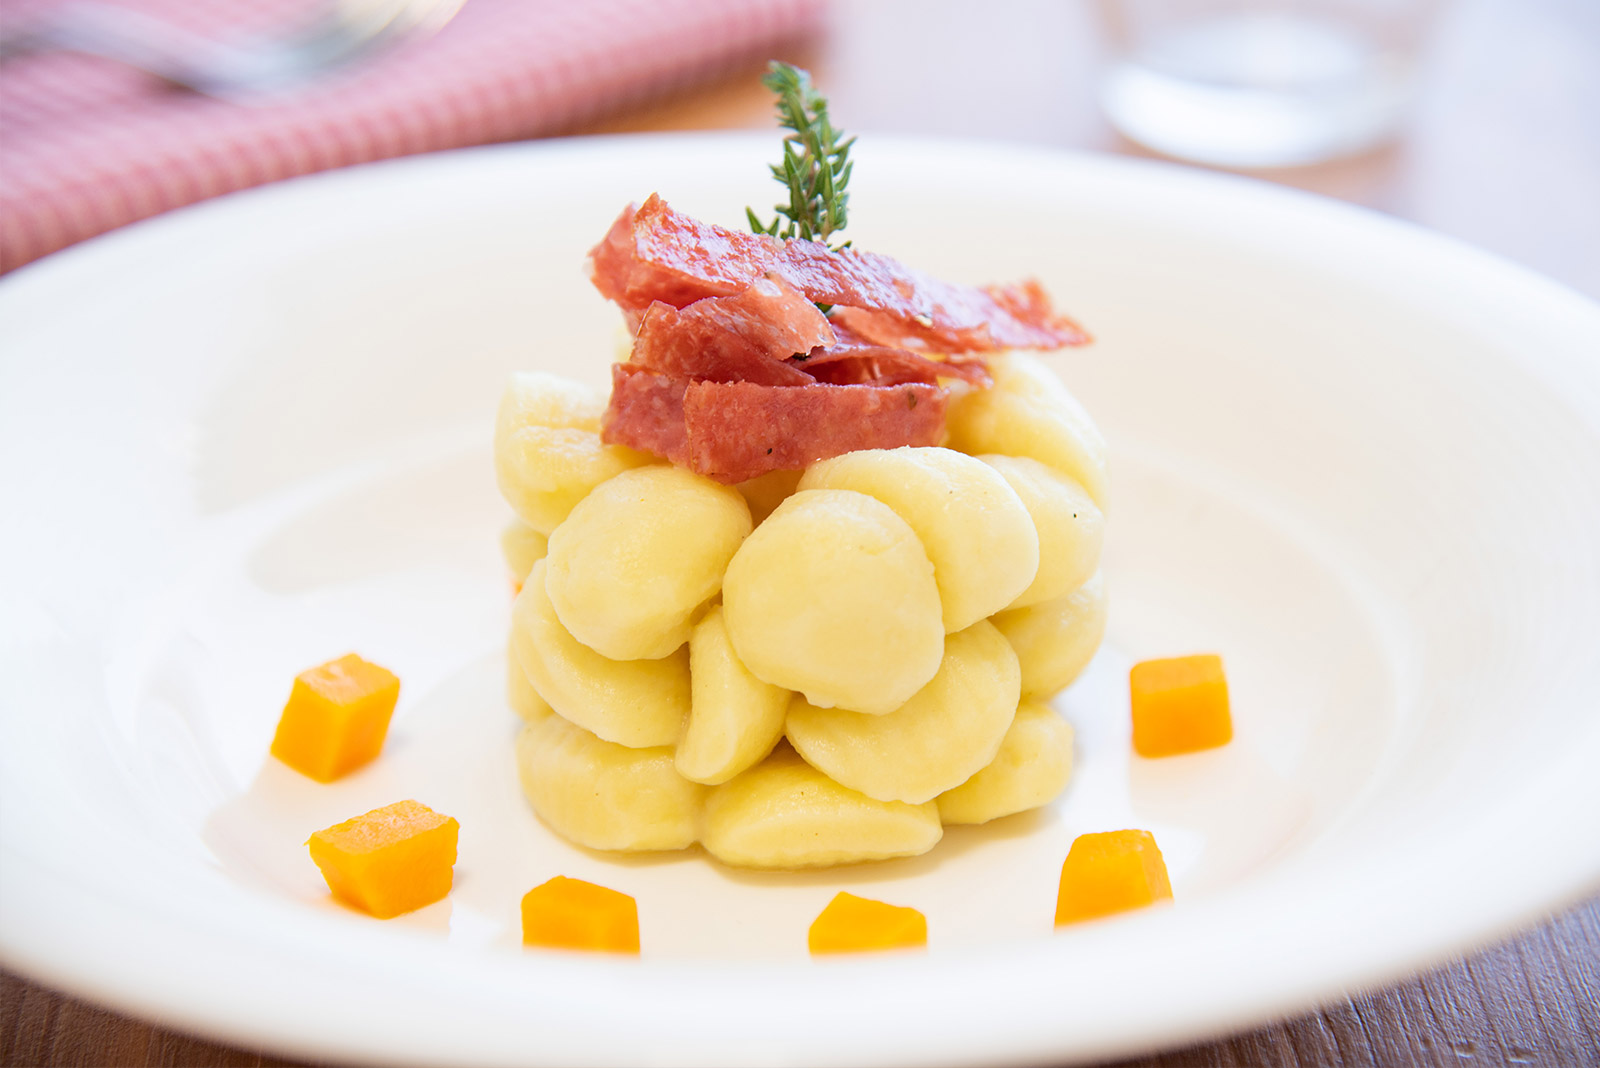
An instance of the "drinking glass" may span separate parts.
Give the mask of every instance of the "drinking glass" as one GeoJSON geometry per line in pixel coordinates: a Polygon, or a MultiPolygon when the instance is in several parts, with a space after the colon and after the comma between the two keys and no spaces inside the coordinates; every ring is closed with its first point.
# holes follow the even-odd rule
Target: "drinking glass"
{"type": "Polygon", "coordinates": [[[1314,164],[1374,147],[1396,133],[1413,95],[1417,59],[1438,0],[1101,0],[1100,9],[1115,56],[1101,84],[1101,104],[1110,122],[1125,136],[1165,155],[1238,169],[1314,164]]]}

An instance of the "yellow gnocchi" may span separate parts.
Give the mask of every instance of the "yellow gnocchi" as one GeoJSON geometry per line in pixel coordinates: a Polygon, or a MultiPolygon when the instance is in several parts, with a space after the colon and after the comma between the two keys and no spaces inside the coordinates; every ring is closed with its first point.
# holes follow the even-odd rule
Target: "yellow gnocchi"
{"type": "Polygon", "coordinates": [[[625,470],[653,462],[651,456],[620,446],[602,444],[599,434],[605,399],[581,384],[545,373],[522,373],[514,375],[502,399],[495,425],[494,456],[496,475],[501,493],[521,519],[536,531],[547,535],[563,521],[574,506],[596,486],[625,470]]]}
{"type": "Polygon", "coordinates": [[[789,711],[786,733],[791,745],[808,763],[843,785],[881,801],[925,802],[965,782],[993,760],[1017,710],[1022,678],[1016,654],[994,625],[981,621],[946,638],[944,659],[935,677],[900,708],[883,716],[868,716],[840,709],[818,709],[798,696],[789,711]]]}
{"type": "Polygon", "coordinates": [[[1106,443],[1085,410],[1053,373],[1034,357],[1015,353],[992,362],[993,388],[971,391],[952,401],[947,419],[949,447],[972,455],[995,454],[1031,457],[1079,482],[1103,510],[1107,501],[1106,443]]]}
{"type": "Polygon", "coordinates": [[[603,397],[583,386],[544,374],[516,375],[503,398],[494,434],[497,478],[517,517],[503,531],[500,548],[521,590],[513,605],[506,699],[526,723],[516,742],[517,771],[531,808],[558,834],[588,848],[627,851],[684,849],[698,842],[725,865],[759,869],[803,869],[918,855],[934,847],[947,825],[982,823],[1046,804],[1065,788],[1073,771],[1073,729],[1043,701],[1073,681],[1095,655],[1107,622],[1101,565],[1106,487],[1106,443],[1056,375],[1028,355],[992,359],[995,388],[955,394],[947,411],[945,446],[865,450],[728,486],[599,439],[603,397]]]}
{"type": "Polygon", "coordinates": [[[556,615],[571,634],[588,647],[613,660],[657,659],[670,655],[688,640],[693,616],[719,591],[729,560],[751,529],[750,513],[743,497],[734,489],[672,465],[652,465],[622,472],[591,491],[550,536],[545,574],[546,589],[556,615]]]}
{"type": "Polygon", "coordinates": [[[680,777],[674,769],[672,751],[667,747],[630,748],[607,742],[556,715],[524,728],[516,743],[518,774],[525,795],[539,816],[565,838],[589,848],[625,851],[681,850],[696,841],[706,788],[680,777]]]}
{"type": "Polygon", "coordinates": [[[812,704],[872,714],[891,713],[925,685],[937,671],[945,649],[942,611],[932,564],[912,528],[888,506],[864,493],[803,489],[784,501],[741,545],[728,566],[723,585],[724,614],[730,640],[740,660],[758,679],[804,694],[812,704]]]}
{"type": "Polygon", "coordinates": [[[507,651],[507,701],[520,718],[529,723],[538,723],[555,712],[532,686],[514,653],[507,651]]]}
{"type": "Polygon", "coordinates": [[[788,869],[819,867],[922,854],[933,847],[943,835],[935,803],[880,802],[841,785],[803,761],[789,747],[781,747],[766,760],[724,784],[711,789],[705,803],[702,844],[713,856],[730,865],[749,868],[788,869]]]}
{"type": "Polygon", "coordinates": [[[869,495],[889,506],[916,534],[933,565],[946,633],[960,631],[1006,607],[1033,582],[1040,563],[1039,539],[1034,523],[1018,494],[993,467],[949,448],[904,448],[856,451],[812,465],[799,482],[799,489],[851,490],[869,495]]]}
{"type": "Polygon", "coordinates": [[[1071,726],[1046,704],[1026,699],[1022,701],[994,759],[965,782],[939,795],[936,802],[943,825],[978,824],[1041,806],[1058,796],[1071,778],[1074,736],[1071,726]]]}
{"type": "Polygon", "coordinates": [[[997,614],[992,621],[1016,651],[1021,669],[1021,689],[1023,696],[1047,698],[1063,689],[1077,677],[1093,658],[1103,636],[1107,618],[1107,604],[1103,579],[1098,571],[1087,583],[1062,598],[997,614]]]}
{"type": "Polygon", "coordinates": [[[1103,541],[1104,519],[1101,509],[1077,482],[1034,459],[989,454],[979,458],[997,471],[1018,495],[1032,520],[1039,542],[1039,566],[1032,583],[1005,607],[1018,608],[1064,596],[1085,583],[1098,568],[1103,541]]]}
{"type": "Polygon", "coordinates": [[[519,584],[524,581],[534,565],[547,554],[548,538],[518,518],[513,518],[503,528],[501,538],[502,555],[513,578],[519,584]]]}
{"type": "Polygon", "coordinates": [[[728,637],[722,607],[714,606],[694,629],[690,640],[691,704],[688,725],[674,757],[678,773],[693,781],[713,785],[723,783],[766,757],[782,737],[791,692],[757,679],[739,660],[728,637]]]}
{"type": "Polygon", "coordinates": [[[672,745],[679,739],[689,712],[690,685],[687,649],[682,649],[663,659],[620,661],[607,658],[575,639],[560,622],[545,591],[545,560],[534,567],[512,607],[512,649],[535,690],[559,715],[608,741],[635,748],[672,745]]]}

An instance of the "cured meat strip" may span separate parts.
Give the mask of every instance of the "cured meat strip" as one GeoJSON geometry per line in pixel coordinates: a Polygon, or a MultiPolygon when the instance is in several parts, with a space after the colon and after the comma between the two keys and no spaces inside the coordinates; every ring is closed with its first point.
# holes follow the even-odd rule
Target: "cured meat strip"
{"type": "Polygon", "coordinates": [[[635,315],[657,299],[678,308],[706,296],[733,296],[764,275],[777,274],[812,301],[870,313],[858,326],[853,312],[841,321],[871,340],[899,347],[949,353],[982,352],[1011,347],[1055,348],[1087,341],[1087,335],[1072,321],[1053,312],[1036,283],[992,291],[944,282],[881,255],[849,249],[835,252],[823,244],[797,239],[787,241],[707,224],[673,210],[654,193],[638,210],[629,206],[590,256],[590,276],[601,293],[635,315]]]}
{"type": "MultiPolygon", "coordinates": [[[[638,206],[630,203],[623,211],[608,230],[601,242],[591,249],[587,257],[588,272],[592,282],[607,300],[623,305],[623,290],[615,285],[620,280],[624,283],[633,271],[634,247],[633,228],[638,206]]],[[[633,310],[642,312],[642,307],[633,310]]],[[[624,306],[625,312],[630,310],[624,306]]]]}
{"type": "Polygon", "coordinates": [[[943,433],[946,395],[940,387],[918,383],[894,386],[816,384],[778,388],[747,382],[687,382],[631,365],[613,366],[613,395],[602,424],[602,440],[647,451],[729,485],[776,470],[799,470],[816,461],[859,449],[936,444],[943,433]]]}
{"type": "Polygon", "coordinates": [[[891,312],[856,306],[840,306],[832,312],[836,324],[867,340],[889,346],[940,352],[976,352],[1007,347],[1048,349],[1087,343],[1093,339],[1079,325],[1055,313],[1045,292],[1036,280],[1029,279],[1017,284],[972,289],[951,286],[947,288],[964,292],[969,300],[966,316],[986,316],[993,345],[956,349],[943,346],[937,334],[917,322],[908,323],[891,312]]]}
{"type": "Polygon", "coordinates": [[[838,339],[833,346],[811,353],[803,359],[797,357],[790,360],[819,381],[838,384],[864,384],[889,385],[916,382],[935,384],[939,378],[961,378],[979,387],[987,387],[992,381],[982,361],[936,361],[905,349],[867,341],[841,325],[834,329],[838,339]]]}
{"type": "Polygon", "coordinates": [[[776,259],[783,243],[768,237],[716,227],[670,209],[658,194],[652,194],[642,206],[629,205],[612,225],[605,238],[587,257],[591,280],[604,297],[635,313],[657,300],[679,307],[708,296],[730,296],[747,288],[776,259]]]}
{"type": "Polygon", "coordinates": [[[806,369],[817,382],[838,385],[866,384],[883,386],[912,383],[937,384],[941,366],[906,350],[885,349],[886,359],[867,355],[850,355],[806,369]]]}
{"type": "Polygon", "coordinates": [[[775,389],[751,383],[691,383],[684,398],[690,468],[729,485],[775,470],[798,470],[820,460],[863,449],[937,445],[944,430],[946,395],[940,387],[921,384],[882,387],[867,385],[815,385],[775,389]]]}
{"type": "Polygon", "coordinates": [[[680,309],[658,300],[645,310],[634,344],[631,363],[678,378],[724,382],[745,381],[774,386],[805,385],[814,381],[804,368],[783,362],[792,356],[835,344],[836,336],[825,317],[814,304],[780,278],[760,278],[736,296],[702,298],[680,309]]]}
{"type": "Polygon", "coordinates": [[[686,429],[683,414],[685,392],[690,382],[649,371],[632,364],[614,364],[612,368],[613,387],[610,399],[602,418],[602,440],[608,444],[621,444],[662,457],[676,464],[685,465],[688,453],[686,429]]]}

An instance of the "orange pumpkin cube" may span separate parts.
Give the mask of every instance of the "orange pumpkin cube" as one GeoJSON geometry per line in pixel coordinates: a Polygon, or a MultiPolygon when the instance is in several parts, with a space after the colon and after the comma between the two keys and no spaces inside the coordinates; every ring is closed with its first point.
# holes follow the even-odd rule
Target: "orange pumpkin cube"
{"type": "Polygon", "coordinates": [[[382,748],[399,693],[399,679],[388,670],[350,654],[297,675],[270,749],[273,755],[296,770],[320,782],[330,782],[373,760],[382,748]]]}
{"type": "Polygon", "coordinates": [[[523,944],[551,948],[636,954],[640,953],[640,935],[636,900],[629,895],[585,881],[558,876],[528,892],[521,901],[523,944]]]}
{"type": "Polygon", "coordinates": [[[459,822],[415,801],[406,799],[314,833],[308,843],[311,855],[336,897],[379,918],[388,918],[423,907],[445,897],[451,889],[459,832],[459,822]]]}
{"type": "Polygon", "coordinates": [[[841,953],[925,946],[927,941],[927,926],[925,916],[914,908],[896,906],[840,891],[822,911],[809,929],[808,943],[811,954],[841,953]]]}
{"type": "Polygon", "coordinates": [[[1120,830],[1078,836],[1070,848],[1061,872],[1055,921],[1056,927],[1146,906],[1173,896],[1163,858],[1152,835],[1145,830],[1120,830]]]}
{"type": "Polygon", "coordinates": [[[1230,742],[1233,733],[1227,684],[1220,657],[1213,654],[1143,661],[1131,668],[1130,683],[1134,750],[1143,757],[1163,757],[1218,747],[1230,742]]]}

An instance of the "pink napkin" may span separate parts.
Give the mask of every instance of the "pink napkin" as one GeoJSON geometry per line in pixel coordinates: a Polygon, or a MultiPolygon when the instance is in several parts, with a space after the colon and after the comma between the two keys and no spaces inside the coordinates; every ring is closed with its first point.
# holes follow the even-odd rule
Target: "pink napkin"
{"type": "MultiPolygon", "coordinates": [[[[823,14],[823,0],[471,0],[435,37],[401,44],[295,96],[242,106],[184,92],[116,62],[60,52],[25,56],[0,65],[0,272],[110,229],[212,196],[297,175],[390,157],[554,133],[611,108],[765,54],[779,41],[816,30],[823,14]]],[[[120,0],[124,5],[169,19],[197,32],[222,35],[292,27],[322,0],[120,0]]],[[[46,0],[2,0],[0,25],[11,31],[51,4],[46,0]]]]}

